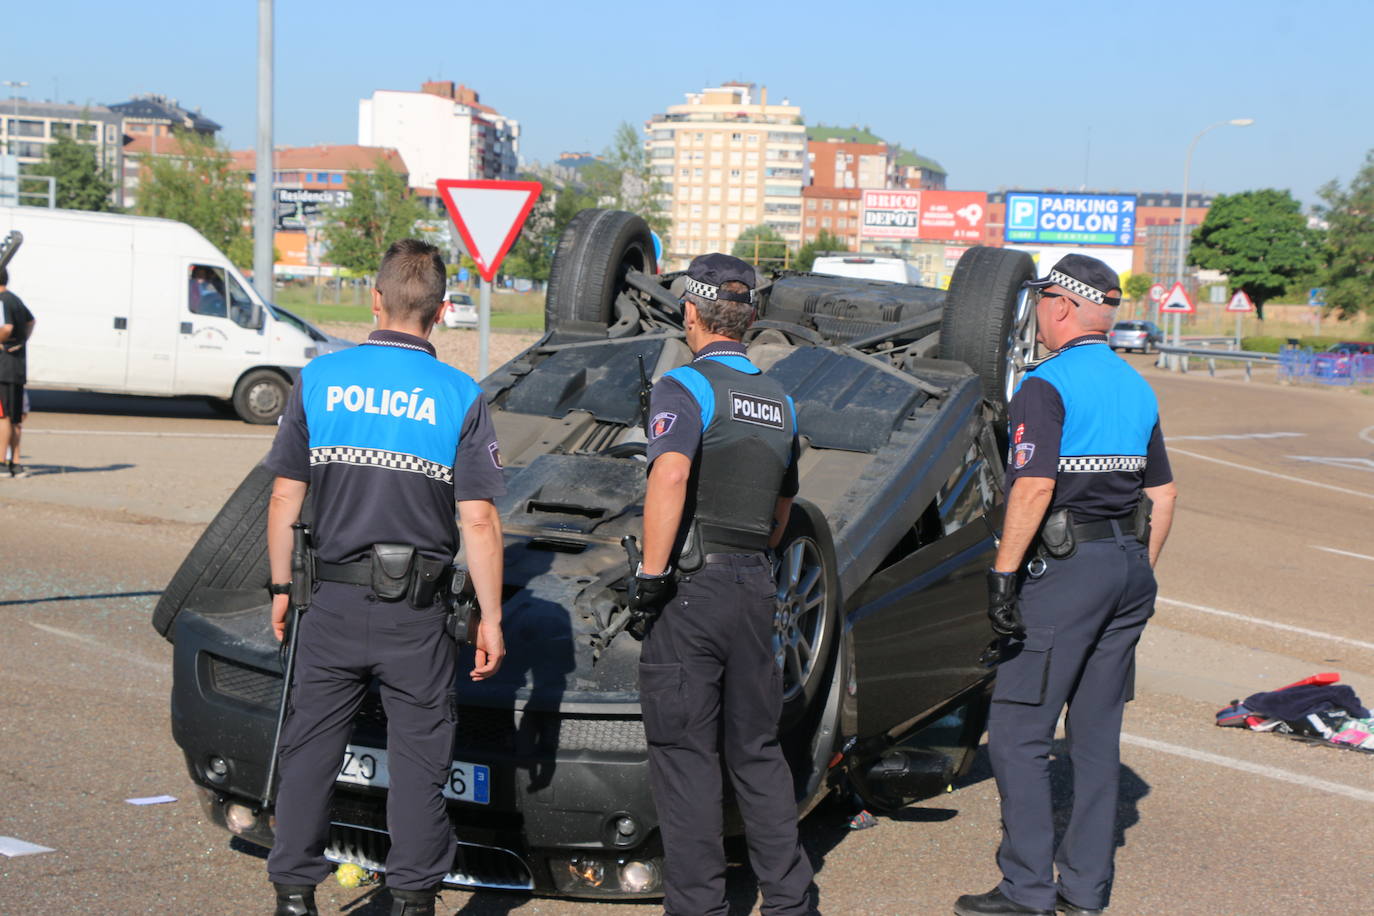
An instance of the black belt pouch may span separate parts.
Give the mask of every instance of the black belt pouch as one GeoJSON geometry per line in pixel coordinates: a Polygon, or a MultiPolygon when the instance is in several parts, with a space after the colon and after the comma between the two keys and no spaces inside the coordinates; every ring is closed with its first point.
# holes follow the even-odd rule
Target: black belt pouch
{"type": "Polygon", "coordinates": [[[388,601],[395,601],[407,596],[411,585],[411,570],[418,553],[413,545],[377,543],[373,545],[371,556],[371,588],[378,598],[388,601]]]}
{"type": "Polygon", "coordinates": [[[1153,503],[1150,497],[1142,492],[1133,516],[1133,534],[1143,544],[1148,545],[1151,537],[1151,519],[1153,503]]]}
{"type": "Polygon", "coordinates": [[[1068,509],[1062,508],[1050,512],[1046,517],[1040,533],[1041,544],[1045,553],[1053,558],[1062,560],[1072,557],[1076,550],[1076,545],[1071,514],[1068,509]]]}
{"type": "Polygon", "coordinates": [[[410,605],[417,610],[430,609],[434,604],[439,591],[444,583],[445,574],[451,569],[450,564],[443,560],[431,559],[418,554],[415,559],[414,570],[409,596],[410,605]]]}

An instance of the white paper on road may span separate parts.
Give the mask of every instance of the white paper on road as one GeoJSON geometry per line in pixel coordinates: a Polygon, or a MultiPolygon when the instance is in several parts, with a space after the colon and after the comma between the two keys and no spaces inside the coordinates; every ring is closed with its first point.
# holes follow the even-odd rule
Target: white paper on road
{"type": "Polygon", "coordinates": [[[0,836],[0,854],[9,857],[14,857],[52,852],[56,850],[51,848],[31,843],[12,837],[0,836]]]}
{"type": "Polygon", "coordinates": [[[169,795],[159,795],[147,797],[125,799],[128,804],[139,806],[163,804],[177,801],[176,797],[169,795]]]}

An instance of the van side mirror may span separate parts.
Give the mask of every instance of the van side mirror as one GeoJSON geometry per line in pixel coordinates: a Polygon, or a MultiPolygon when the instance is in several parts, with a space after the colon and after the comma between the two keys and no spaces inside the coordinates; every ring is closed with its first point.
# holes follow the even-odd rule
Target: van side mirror
{"type": "Polygon", "coordinates": [[[266,309],[260,305],[254,305],[255,310],[250,328],[256,331],[260,331],[264,329],[266,322],[266,309]]]}

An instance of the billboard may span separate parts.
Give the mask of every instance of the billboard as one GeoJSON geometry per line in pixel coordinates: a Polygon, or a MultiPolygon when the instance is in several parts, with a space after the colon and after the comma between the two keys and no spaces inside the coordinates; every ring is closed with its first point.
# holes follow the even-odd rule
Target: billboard
{"type": "Polygon", "coordinates": [[[890,189],[886,190],[864,190],[862,197],[861,236],[870,239],[902,239],[978,241],[982,239],[986,208],[986,195],[981,192],[971,192],[890,189]]]}
{"type": "Polygon", "coordinates": [[[1134,242],[1136,198],[1131,195],[1064,194],[1025,192],[1007,192],[1006,197],[1005,238],[1006,243],[1131,246],[1134,242]]]}
{"type": "Polygon", "coordinates": [[[352,191],[296,188],[276,188],[274,196],[275,204],[275,227],[277,231],[299,231],[307,228],[307,222],[316,222],[328,208],[346,206],[352,199],[352,191]]]}

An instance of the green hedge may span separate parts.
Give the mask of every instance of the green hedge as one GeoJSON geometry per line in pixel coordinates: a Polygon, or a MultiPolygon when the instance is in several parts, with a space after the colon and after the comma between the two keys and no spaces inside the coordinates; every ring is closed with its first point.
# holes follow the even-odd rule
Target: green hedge
{"type": "MultiPolygon", "coordinates": [[[[1242,337],[1241,350],[1257,352],[1276,353],[1288,343],[1288,338],[1270,336],[1242,337]]],[[[1352,338],[1347,337],[1306,336],[1299,338],[1299,347],[1316,351],[1325,351],[1330,345],[1352,338]]]]}

